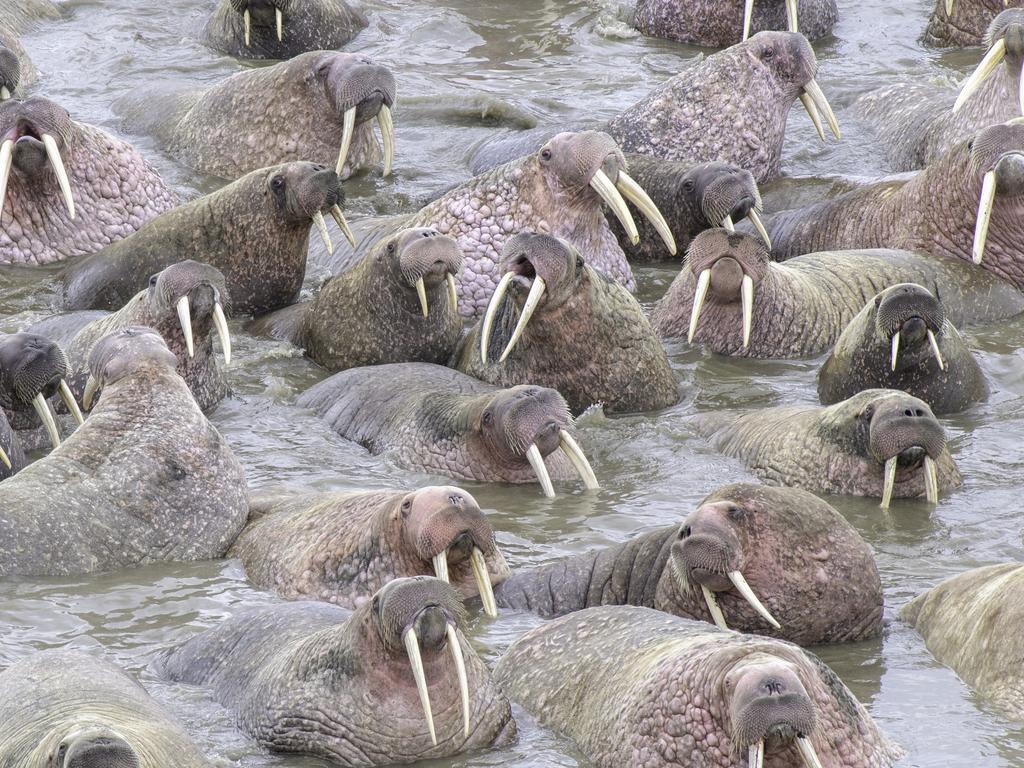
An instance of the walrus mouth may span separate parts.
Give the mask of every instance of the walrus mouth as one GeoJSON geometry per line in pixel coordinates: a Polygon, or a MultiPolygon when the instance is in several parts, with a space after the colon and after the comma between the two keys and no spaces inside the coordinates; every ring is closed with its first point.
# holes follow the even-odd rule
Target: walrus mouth
{"type": "MultiPolygon", "coordinates": [[[[343,214],[339,205],[336,203],[330,207],[329,212],[353,248],[357,245],[355,237],[343,214]]],[[[322,211],[315,211],[312,215],[312,219],[328,253],[333,254],[334,246],[326,225],[322,211]]]]}
{"type": "MultiPolygon", "coordinates": [[[[759,599],[743,576],[742,572],[736,570],[725,573],[725,575],[736,590],[753,609],[778,631],[781,626],[759,599]]],[[[722,629],[729,629],[725,618],[717,599],[716,592],[704,584],[700,584],[703,597],[715,624],[722,629]]]]}
{"type": "Polygon", "coordinates": [[[0,214],[3,211],[8,181],[13,164],[15,144],[21,141],[41,141],[58,183],[70,219],[74,220],[76,215],[74,202],[71,190],[70,181],[56,141],[53,135],[43,132],[37,136],[22,120],[19,126],[6,134],[0,148],[0,214]]]}
{"type": "MultiPolygon", "coordinates": [[[[494,618],[498,615],[495,597],[483,550],[473,545],[470,552],[470,562],[484,611],[489,617],[494,618]]],[[[436,577],[447,583],[450,583],[448,568],[448,556],[451,549],[458,544],[454,544],[432,558],[432,562],[436,577]]]]}
{"type": "Polygon", "coordinates": [[[631,201],[651,223],[672,255],[677,253],[676,243],[667,222],[654,202],[638,183],[628,175],[624,169],[618,169],[614,184],[609,176],[602,168],[598,168],[590,179],[589,184],[609,207],[620,222],[633,245],[638,244],[640,239],[638,229],[625,200],[631,201]]]}
{"type": "MultiPolygon", "coordinates": [[[[15,386],[16,393],[20,401],[26,404],[30,403],[47,433],[53,448],[61,446],[61,439],[54,413],[47,398],[51,394],[57,393],[78,425],[84,424],[84,419],[82,413],[69,386],[63,377],[67,367],[63,352],[49,341],[45,340],[45,344],[58,355],[56,360],[49,359],[47,370],[42,372],[43,378],[28,368],[39,361],[39,353],[50,354],[36,347],[32,356],[12,371],[16,382],[20,379],[28,385],[15,386]]],[[[9,469],[8,461],[2,461],[9,469]]]]}
{"type": "MultiPolygon", "coordinates": [[[[395,149],[395,137],[392,111],[386,103],[382,103],[376,116],[380,130],[384,153],[382,176],[386,177],[391,174],[395,149]]],[[[356,123],[357,104],[346,110],[343,117],[343,133],[336,168],[336,174],[341,175],[347,158],[356,123]]]]}
{"type": "MultiPolygon", "coordinates": [[[[744,349],[748,349],[752,330],[753,310],[755,295],[755,287],[753,278],[744,271],[740,285],[742,321],[742,345],[744,349]]],[[[692,343],[697,329],[711,281],[713,265],[702,270],[697,277],[697,283],[695,291],[687,337],[688,343],[692,343]]]]}
{"type": "MultiPolygon", "coordinates": [[[[788,31],[793,32],[798,32],[798,0],[786,0],[786,9],[787,15],[788,31]]],[[[746,0],[744,8],[743,34],[742,41],[749,39],[754,5],[754,0],[746,0]]]]}
{"type": "Polygon", "coordinates": [[[481,362],[486,366],[488,362],[487,357],[495,319],[512,281],[518,278],[529,290],[517,323],[497,362],[503,363],[515,347],[538,306],[547,288],[544,278],[537,274],[535,266],[526,254],[522,254],[511,266],[501,278],[487,306],[481,328],[480,341],[481,362]]]}
{"type": "MultiPolygon", "coordinates": [[[[436,747],[437,742],[431,702],[420,649],[420,641],[414,621],[403,633],[402,638],[410,664],[432,743],[436,747]]],[[[470,714],[468,677],[457,629],[453,622],[448,619],[445,630],[446,642],[454,664],[459,688],[463,718],[463,737],[468,739],[470,731],[470,714]]],[[[427,606],[426,611],[437,606],[427,606]]]]}
{"type": "MultiPolygon", "coordinates": [[[[798,734],[795,739],[797,749],[806,768],[823,768],[811,741],[805,736],[798,734]]],[[[765,740],[762,739],[748,747],[748,768],[763,768],[764,760],[765,740]]]]}
{"type": "MultiPolygon", "coordinates": [[[[745,217],[750,221],[767,248],[771,251],[772,245],[771,240],[767,231],[755,207],[750,207],[745,217]]],[[[721,227],[733,235],[736,231],[733,219],[731,213],[725,216],[721,223],[721,227]]]]}
{"type": "Polygon", "coordinates": [[[883,492],[880,506],[884,509],[889,509],[895,485],[897,468],[902,460],[911,464],[918,464],[923,453],[923,465],[926,501],[935,505],[938,501],[938,489],[937,466],[934,459],[926,453],[924,447],[915,445],[889,458],[885,461],[883,473],[883,492]]]}
{"type": "MultiPolygon", "coordinates": [[[[219,290],[211,285],[214,295],[214,302],[212,312],[213,323],[221,344],[225,365],[230,365],[232,351],[230,334],[222,304],[219,290]]],[[[187,294],[180,297],[176,303],[176,310],[189,358],[193,358],[195,354],[190,302],[189,298],[187,294]]]]}
{"type": "MultiPolygon", "coordinates": [[[[940,369],[945,371],[945,364],[940,351],[935,333],[931,328],[927,328],[926,333],[934,357],[940,369]]],[[[891,355],[890,353],[891,370],[895,371],[897,366],[900,347],[901,330],[896,330],[891,339],[891,355]]]]}

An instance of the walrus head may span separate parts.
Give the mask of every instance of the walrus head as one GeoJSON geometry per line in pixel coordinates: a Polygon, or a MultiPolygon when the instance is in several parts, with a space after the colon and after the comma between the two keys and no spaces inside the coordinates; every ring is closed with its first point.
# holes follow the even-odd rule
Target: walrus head
{"type": "Polygon", "coordinates": [[[497,616],[497,609],[490,575],[486,559],[498,553],[493,529],[471,494],[459,488],[451,486],[429,486],[407,494],[401,501],[399,513],[406,542],[424,565],[429,563],[438,579],[450,584],[450,570],[463,572],[470,566],[485,612],[491,617],[497,616]]]}
{"type": "Polygon", "coordinates": [[[446,294],[450,311],[457,314],[458,306],[456,278],[461,272],[463,264],[463,254],[455,240],[431,227],[421,227],[402,230],[374,247],[373,257],[386,270],[393,272],[410,292],[415,290],[423,317],[429,317],[428,290],[432,290],[446,283],[446,294]]]}
{"type": "Polygon", "coordinates": [[[17,89],[21,79],[21,71],[20,60],[14,51],[0,43],[0,101],[10,100],[17,89]]]}
{"type": "Polygon", "coordinates": [[[937,0],[925,34],[926,42],[937,45],[972,46],[984,42],[986,28],[998,13],[1008,8],[1024,8],[1024,0],[937,0]]]}
{"type": "Polygon", "coordinates": [[[269,31],[273,30],[278,41],[282,41],[284,36],[286,19],[293,6],[292,0],[229,0],[232,9],[243,17],[244,38],[245,46],[250,46],[254,27],[260,31],[264,36],[269,36],[269,31]]]}
{"type": "Polygon", "coordinates": [[[998,219],[1000,227],[1019,232],[1024,194],[1024,117],[1002,124],[990,126],[978,132],[967,144],[970,160],[971,181],[975,182],[980,179],[981,187],[972,251],[972,259],[977,265],[982,263],[993,215],[998,219]]]}
{"type": "Polygon", "coordinates": [[[677,186],[680,195],[684,196],[689,204],[685,207],[703,213],[704,225],[700,229],[722,227],[732,230],[734,223],[747,218],[761,232],[764,228],[759,216],[762,208],[762,201],[755,179],[748,171],[726,163],[712,162],[694,166],[683,175],[677,186]]]}
{"type": "Polygon", "coordinates": [[[874,320],[875,334],[879,341],[891,349],[891,370],[896,371],[898,366],[902,368],[916,367],[926,358],[934,358],[940,369],[946,369],[939,346],[945,322],[944,310],[939,300],[925,288],[915,284],[906,283],[892,286],[878,294],[874,300],[875,316],[874,320]]]}
{"type": "MultiPolygon", "coordinates": [[[[171,349],[179,356],[187,354],[189,358],[195,357],[194,336],[197,331],[201,338],[205,338],[212,324],[219,337],[226,365],[231,363],[231,341],[223,305],[229,305],[229,296],[223,274],[214,267],[191,260],[187,260],[170,266],[151,276],[147,290],[147,299],[154,322],[158,322],[158,318],[166,321],[168,333],[164,338],[176,340],[178,335],[175,330],[180,329],[183,348],[171,349]]],[[[171,341],[171,347],[179,346],[171,341]]]]}
{"type": "Polygon", "coordinates": [[[168,367],[173,371],[177,365],[177,358],[169,349],[159,332],[149,327],[131,326],[105,336],[94,346],[89,358],[89,374],[83,397],[83,404],[86,409],[91,407],[92,401],[98,391],[147,366],[168,367]]]}
{"type": "Polygon", "coordinates": [[[75,218],[75,206],[66,166],[70,161],[74,151],[74,124],[66,110],[50,100],[40,97],[32,97],[23,101],[12,100],[0,101],[0,213],[2,213],[8,185],[13,181],[20,193],[41,200],[53,184],[59,188],[70,220],[75,218]]]}
{"type": "Polygon", "coordinates": [[[329,212],[354,248],[356,242],[340,207],[346,201],[340,180],[335,172],[323,165],[307,162],[294,162],[268,168],[263,171],[265,187],[264,192],[274,208],[290,220],[300,222],[313,221],[329,253],[333,253],[333,244],[329,235],[323,213],[329,212]]]}
{"type": "MultiPolygon", "coordinates": [[[[1001,12],[990,24],[985,37],[986,54],[973,73],[963,84],[953,107],[953,112],[957,113],[981,85],[996,69],[1000,63],[1005,62],[1006,66],[1012,70],[1012,76],[1024,77],[1024,17],[1024,10],[1014,9],[1001,12]]],[[[1019,96],[1021,111],[1024,112],[1024,91],[1020,91],[1019,96]]]]}
{"type": "Polygon", "coordinates": [[[109,728],[101,727],[79,729],[67,735],[53,748],[47,758],[45,768],[140,768],[141,763],[140,757],[124,737],[109,728]]]}
{"type": "MultiPolygon", "coordinates": [[[[67,361],[63,350],[52,341],[42,336],[26,333],[18,333],[0,337],[0,407],[12,411],[22,411],[33,408],[47,431],[54,449],[60,445],[60,437],[55,418],[47,399],[58,393],[78,423],[82,424],[82,414],[65,379],[68,373],[67,361]]],[[[9,465],[1,455],[0,460],[9,465]]]]}

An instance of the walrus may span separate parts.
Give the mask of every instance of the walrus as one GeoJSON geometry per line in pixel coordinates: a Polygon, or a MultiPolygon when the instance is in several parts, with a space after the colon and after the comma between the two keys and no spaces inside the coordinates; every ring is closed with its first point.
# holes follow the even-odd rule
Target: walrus
{"type": "Polygon", "coordinates": [[[276,752],[308,754],[341,766],[393,765],[454,755],[470,750],[507,744],[517,732],[508,702],[463,634],[464,611],[459,594],[449,585],[431,576],[394,579],[353,612],[318,602],[291,603],[244,613],[164,653],[155,666],[170,680],[209,687],[217,701],[235,713],[238,725],[263,746],[276,752]]]}
{"type": "Polygon", "coordinates": [[[1024,680],[1019,662],[1021,638],[1019,628],[1024,620],[1024,605],[1019,598],[1024,585],[1024,564],[1013,562],[976,568],[949,578],[909,602],[901,611],[901,617],[921,634],[929,651],[942,663],[952,668],[960,678],[980,693],[984,699],[1013,720],[1024,721],[1024,680]]]}
{"type": "Polygon", "coordinates": [[[987,28],[997,14],[1007,8],[1015,8],[1024,7],[1024,0],[935,0],[935,5],[922,39],[927,44],[940,47],[963,47],[983,44],[987,28]]]}
{"type": "Polygon", "coordinates": [[[587,459],[571,433],[572,421],[566,402],[556,390],[524,385],[503,390],[446,367],[421,362],[355,368],[334,375],[305,391],[296,401],[300,407],[310,408],[327,421],[333,430],[376,454],[387,452],[400,466],[469,481],[516,483],[539,483],[546,497],[555,497],[552,479],[569,481],[578,474],[588,490],[599,486],[587,459]]]}
{"type": "Polygon", "coordinates": [[[1020,290],[1024,290],[1024,266],[1020,257],[1024,247],[1024,123],[1013,122],[990,126],[959,143],[911,179],[882,180],[806,207],[782,212],[767,219],[773,255],[780,260],[815,251],[857,248],[899,248],[930,255],[954,257],[978,264],[1020,290]]]}
{"type": "Polygon", "coordinates": [[[801,33],[810,40],[816,40],[830,35],[839,15],[835,0],[706,0],[638,0],[633,20],[634,27],[644,34],[702,47],[725,47],[747,39],[752,31],[786,30],[801,33]]]}
{"type": "Polygon", "coordinates": [[[84,311],[53,317],[33,326],[29,330],[53,339],[67,352],[69,372],[68,379],[73,393],[81,398],[89,373],[89,360],[92,350],[99,341],[111,333],[130,326],[146,326],[158,331],[177,360],[177,371],[188,385],[200,408],[205,412],[221,401],[230,391],[223,371],[217,362],[213,347],[214,333],[218,336],[226,365],[230,363],[232,347],[224,307],[230,307],[230,299],[222,272],[212,267],[189,259],[170,266],[150,277],[149,286],[137,294],[117,312],[97,318],[95,311],[84,311]]]}
{"type": "Polygon", "coordinates": [[[948,450],[944,430],[925,401],[896,390],[868,389],[829,407],[783,406],[750,411],[726,411],[696,414],[691,423],[717,450],[743,461],[754,475],[770,485],[794,486],[821,493],[881,497],[881,507],[888,508],[892,498],[912,498],[924,495],[929,503],[936,504],[940,493],[959,486],[963,479],[948,450]]]}
{"type": "Polygon", "coordinates": [[[315,493],[286,496],[263,496],[251,498],[249,522],[227,555],[242,560],[248,579],[260,587],[273,589],[287,599],[313,599],[353,609],[363,604],[390,581],[404,576],[431,575],[452,584],[463,598],[479,596],[488,615],[497,616],[492,585],[508,577],[510,570],[495,542],[493,529],[471,493],[453,486],[427,486],[414,491],[382,491],[315,493]]]}
{"type": "Polygon", "coordinates": [[[16,97],[23,98],[26,90],[38,80],[38,73],[14,31],[0,21],[0,102],[16,97]]]}
{"type": "Polygon", "coordinates": [[[625,543],[557,560],[538,567],[517,571],[495,588],[497,606],[530,610],[550,618],[597,605],[639,605],[683,617],[713,622],[721,627],[782,638],[801,645],[852,642],[876,637],[881,633],[883,597],[872,550],[833,507],[804,490],[735,483],[712,492],[679,524],[664,527],[633,537],[625,543]]]}
{"type": "Polygon", "coordinates": [[[920,169],[935,161],[953,146],[982,129],[1020,116],[1024,108],[1021,97],[1021,74],[1024,61],[1024,10],[1014,9],[1001,12],[990,24],[985,40],[988,50],[975,72],[964,81],[958,94],[951,88],[920,81],[904,82],[868,92],[854,103],[857,114],[875,128],[886,147],[893,170],[900,172],[920,169]]]}
{"type": "Polygon", "coordinates": [[[576,414],[599,402],[607,412],[633,412],[659,410],[677,404],[679,397],[678,385],[661,342],[636,299],[623,287],[589,266],[569,242],[547,235],[522,232],[505,241],[499,270],[503,275],[483,317],[464,338],[454,359],[456,369],[492,384],[505,387],[528,383],[557,390],[576,414]]]}
{"type": "Polygon", "coordinates": [[[784,641],[735,633],[642,607],[604,606],[589,608],[548,622],[520,637],[501,658],[495,670],[496,682],[543,725],[572,739],[588,760],[599,768],[693,766],[720,768],[774,766],[884,768],[904,754],[879,728],[838,677],[816,656],[784,641]]]}
{"type": "Polygon", "coordinates": [[[203,560],[222,556],[241,530],[248,514],[245,472],[220,434],[203,416],[183,379],[174,371],[178,361],[154,329],[132,327],[107,336],[94,347],[90,360],[90,373],[83,404],[88,408],[97,390],[101,395],[86,422],[50,454],[0,484],[4,512],[0,520],[0,539],[6,543],[0,554],[0,576],[67,576],[114,570],[156,561],[203,560]]]}
{"type": "Polygon", "coordinates": [[[149,695],[140,683],[112,663],[81,651],[49,650],[31,655],[0,672],[0,723],[0,765],[25,768],[208,768],[211,764],[204,758],[179,722],[149,695]]]}
{"type": "Polygon", "coordinates": [[[324,212],[330,212],[344,229],[348,229],[340,207],[345,198],[335,172],[323,166],[305,162],[284,164],[257,170],[224,187],[170,210],[145,225],[135,234],[69,266],[61,276],[65,305],[70,309],[119,309],[148,284],[152,275],[173,264],[192,259],[211,266],[223,274],[235,312],[261,315],[296,301],[305,273],[310,224],[311,220],[328,243],[324,212]]]}
{"type": "Polygon", "coordinates": [[[57,103],[35,95],[27,99],[0,101],[0,264],[48,264],[90,254],[135,232],[146,222],[174,206],[178,200],[151,165],[132,146],[91,125],[72,120],[68,112],[57,103]]]}
{"type": "Polygon", "coordinates": [[[455,350],[464,326],[458,311],[455,276],[462,271],[463,254],[454,240],[429,227],[404,229],[377,244],[370,254],[350,270],[329,279],[311,299],[267,315],[248,326],[251,332],[268,334],[302,347],[308,356],[332,372],[360,366],[406,362],[447,363],[455,350]]]}
{"type": "Polygon", "coordinates": [[[826,406],[841,401],[864,389],[882,388],[900,390],[924,400],[937,415],[959,412],[987,397],[989,389],[980,367],[954,326],[945,316],[943,302],[921,285],[903,283],[888,288],[869,301],[842,333],[818,374],[819,400],[826,406]]]}
{"type": "Polygon", "coordinates": [[[289,59],[308,51],[339,49],[352,40],[369,22],[363,13],[342,0],[221,0],[204,28],[203,41],[212,48],[235,57],[250,59],[289,59]]]}
{"type": "Polygon", "coordinates": [[[921,255],[906,251],[879,249],[811,253],[780,263],[772,261],[764,242],[754,236],[717,229],[705,231],[692,240],[684,266],[651,314],[652,328],[664,338],[681,337],[705,345],[717,354],[764,358],[815,357],[831,348],[849,324],[880,289],[911,281],[942,297],[945,315],[956,325],[984,323],[1007,318],[1024,311],[1024,294],[997,276],[959,259],[921,255]]]}
{"type": "Polygon", "coordinates": [[[168,152],[195,170],[231,181],[256,169],[285,162],[311,161],[333,168],[342,179],[383,162],[382,175],[390,175],[394,156],[394,129],[391,111],[396,97],[396,82],[390,70],[360,55],[330,51],[314,51],[271,66],[245,69],[206,89],[132,97],[115,105],[126,117],[126,125],[133,130],[153,133],[168,152]],[[373,132],[374,117],[379,124],[383,143],[383,154],[373,132]]]}

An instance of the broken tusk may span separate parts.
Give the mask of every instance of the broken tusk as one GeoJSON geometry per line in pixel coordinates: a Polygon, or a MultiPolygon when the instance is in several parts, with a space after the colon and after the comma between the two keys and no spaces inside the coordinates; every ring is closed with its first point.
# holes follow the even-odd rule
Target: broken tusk
{"type": "Polygon", "coordinates": [[[54,415],[50,407],[48,402],[40,392],[32,399],[33,406],[40,420],[46,429],[49,436],[53,448],[58,448],[61,444],[60,436],[57,427],[54,415]]]}
{"type": "Polygon", "coordinates": [[[510,283],[514,277],[514,272],[507,272],[500,280],[488,304],[482,325],[480,339],[480,352],[482,364],[487,365],[488,348],[495,318],[499,307],[507,292],[510,283]]]}
{"type": "Polygon", "coordinates": [[[356,247],[356,240],[352,231],[344,216],[342,211],[339,205],[335,204],[330,208],[330,213],[349,242],[353,249],[356,247]]]}
{"type": "Polygon", "coordinates": [[[43,133],[42,139],[46,152],[58,182],[70,219],[75,219],[76,213],[69,180],[65,167],[55,140],[52,135],[43,133]]]}
{"type": "Polygon", "coordinates": [[[448,569],[447,556],[447,550],[446,550],[432,557],[432,562],[435,574],[437,578],[447,583],[450,582],[448,569]]]}
{"type": "Polygon", "coordinates": [[[313,221],[326,248],[329,254],[333,254],[334,247],[329,234],[323,215],[320,211],[316,211],[313,215],[313,221]]]}
{"type": "Polygon", "coordinates": [[[777,629],[781,629],[781,626],[768,610],[761,602],[751,588],[740,571],[736,570],[728,573],[727,575],[732,584],[745,600],[770,624],[777,629]]]}
{"type": "Polygon", "coordinates": [[[924,462],[926,500],[932,504],[938,504],[938,488],[937,469],[935,461],[931,457],[926,456],[924,462]]]}
{"type": "Polygon", "coordinates": [[[702,584],[701,589],[706,603],[715,625],[723,629],[729,629],[714,592],[702,584]]]}
{"type": "Polygon", "coordinates": [[[499,362],[504,362],[511,352],[524,331],[526,326],[536,309],[546,289],[545,281],[538,274],[534,279],[520,315],[519,319],[511,337],[499,358],[499,362]]]}
{"type": "Polygon", "coordinates": [[[341,176],[346,162],[349,149],[354,132],[356,113],[356,107],[351,107],[344,113],[343,120],[343,133],[336,168],[336,175],[341,176]]]}
{"type": "Polygon", "coordinates": [[[62,400],[79,426],[84,423],[84,418],[72,392],[66,381],[62,379],[59,384],[59,393],[62,400]]]}
{"type": "Polygon", "coordinates": [[[187,295],[181,297],[176,304],[177,313],[189,358],[194,358],[194,344],[189,300],[187,295]]]}
{"type": "Polygon", "coordinates": [[[549,498],[554,498],[555,494],[552,483],[545,464],[538,448],[534,442],[527,450],[526,457],[534,471],[542,488],[544,495],[549,498]]]}
{"type": "Polygon", "coordinates": [[[470,561],[484,611],[491,618],[497,617],[497,607],[492,584],[484,554],[480,549],[474,546],[471,551],[470,561]]]}
{"type": "Polygon", "coordinates": [[[983,82],[987,79],[1003,60],[1006,54],[1005,38],[998,38],[987,52],[977,67],[963,84],[953,106],[953,113],[958,112],[972,95],[976,92],[983,82]]]}
{"type": "Polygon", "coordinates": [[[597,169],[590,181],[590,185],[610,208],[622,225],[631,243],[635,245],[639,242],[639,234],[634,220],[622,195],[603,170],[597,169]]]}
{"type": "Polygon", "coordinates": [[[692,343],[700,317],[704,301],[710,284],[711,272],[710,268],[702,271],[698,277],[697,285],[692,309],[687,339],[688,343],[692,343]]]}
{"type": "Polygon", "coordinates": [[[841,138],[841,133],[837,119],[824,93],[816,81],[812,79],[804,85],[804,91],[811,99],[816,107],[824,116],[829,125],[831,131],[837,140],[841,138]]]}
{"type": "Polygon", "coordinates": [[[979,201],[972,251],[972,260],[976,265],[982,263],[997,186],[997,179],[995,171],[989,171],[984,175],[979,201]]]}
{"type": "Polygon", "coordinates": [[[756,210],[751,209],[747,216],[748,220],[750,221],[770,252],[772,248],[772,244],[768,233],[761,219],[756,210]]]}
{"type": "Polygon", "coordinates": [[[891,343],[891,370],[894,371],[896,370],[897,361],[900,343],[900,331],[897,331],[893,337],[891,343]]]}
{"type": "Polygon", "coordinates": [[[453,314],[458,312],[458,292],[455,277],[451,272],[446,275],[447,292],[449,307],[453,314]]]}
{"type": "Polygon", "coordinates": [[[952,15],[954,4],[954,0],[945,0],[945,11],[948,18],[952,15]]]}
{"type": "Polygon", "coordinates": [[[387,105],[382,105],[378,113],[377,118],[381,134],[383,146],[383,165],[382,176],[386,177],[391,174],[395,149],[395,137],[392,112],[387,105]]]}
{"type": "Polygon", "coordinates": [[[880,506],[884,509],[889,509],[895,482],[895,476],[897,465],[897,457],[894,456],[885,462],[883,477],[883,487],[882,498],[880,506]]]}
{"type": "Polygon", "coordinates": [[[220,341],[224,357],[225,365],[230,365],[232,351],[230,334],[226,318],[221,303],[216,301],[213,308],[213,322],[220,341]]]}
{"type": "Polygon", "coordinates": [[[752,328],[752,319],[755,290],[752,278],[748,275],[744,274],[741,285],[742,322],[743,348],[747,349],[749,345],[752,328]]]}
{"type": "Polygon", "coordinates": [[[424,317],[429,317],[429,308],[426,293],[424,279],[421,277],[416,280],[415,287],[419,300],[421,311],[424,317]]]}
{"type": "Polygon", "coordinates": [[[437,746],[437,742],[433,719],[432,709],[416,632],[415,628],[410,628],[403,634],[403,639],[412,670],[418,693],[433,745],[437,746]]]}
{"type": "Polygon", "coordinates": [[[624,171],[619,171],[616,187],[619,191],[628,201],[633,203],[647,220],[652,224],[671,254],[676,255],[677,249],[674,237],[667,222],[656,205],[643,188],[624,171]]]}
{"type": "Polygon", "coordinates": [[[455,627],[448,623],[446,630],[449,648],[455,665],[460,693],[464,727],[464,738],[468,739],[470,731],[469,693],[467,673],[461,647],[455,627]]]}
{"type": "Polygon", "coordinates": [[[564,428],[560,433],[560,448],[570,461],[581,478],[587,490],[596,490],[600,488],[595,474],[590,464],[582,450],[576,441],[564,428]]]}

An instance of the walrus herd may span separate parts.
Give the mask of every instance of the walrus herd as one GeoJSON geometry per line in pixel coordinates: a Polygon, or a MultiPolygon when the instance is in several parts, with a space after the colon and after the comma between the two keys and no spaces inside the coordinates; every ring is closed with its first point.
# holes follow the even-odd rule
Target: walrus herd
{"type": "MultiPolygon", "coordinates": [[[[60,103],[24,40],[33,28],[75,20],[75,11],[48,0],[0,0],[0,276],[29,274],[52,311],[6,317],[0,339],[0,580],[86,576],[163,563],[228,560],[270,603],[148,650],[150,690],[103,652],[59,643],[0,667],[0,768],[206,768],[235,760],[210,751],[175,701],[185,695],[218,703],[242,739],[276,755],[301,755],[339,767],[405,764],[509,746],[525,721],[566,738],[595,767],[886,768],[905,751],[811,647],[870,641],[884,635],[885,576],[861,530],[830,503],[830,495],[874,498],[887,515],[937,507],[971,476],[970,446],[939,417],[975,409],[997,390],[962,331],[1024,315],[1024,0],[940,0],[920,31],[927,45],[977,48],[978,68],[958,89],[919,81],[861,90],[847,111],[871,127],[894,178],[858,179],[833,195],[779,205],[788,114],[799,100],[821,141],[843,139],[811,41],[830,38],[848,7],[833,0],[637,0],[630,21],[640,34],[715,49],[635,103],[613,103],[603,124],[547,124],[493,135],[473,148],[464,180],[412,205],[374,211],[351,203],[362,179],[393,184],[403,82],[385,62],[340,50],[378,20],[349,0],[212,0],[196,39],[239,65],[233,76],[110,104],[125,131],[149,136],[166,157],[156,164],[110,129],[82,122],[60,103]],[[547,508],[609,493],[604,470],[616,451],[618,420],[644,425],[670,450],[685,438],[744,466],[757,483],[704,480],[703,500],[655,528],[638,523],[611,546],[552,557],[521,535],[513,537],[468,489],[495,484],[547,508]],[[255,489],[248,457],[210,421],[237,398],[238,366],[259,339],[306,363],[301,394],[273,407],[303,409],[331,440],[414,477],[405,487],[255,489]],[[680,349],[730,358],[738,371],[760,360],[819,359],[816,403],[723,399],[736,407],[699,410],[673,356],[680,349]],[[508,617],[500,658],[479,648],[474,633],[508,617]],[[205,192],[187,199],[157,171],[173,162],[205,192]]],[[[1010,720],[1024,721],[1022,646],[1024,564],[988,562],[907,601],[898,613],[934,654],[1010,720]]]]}

